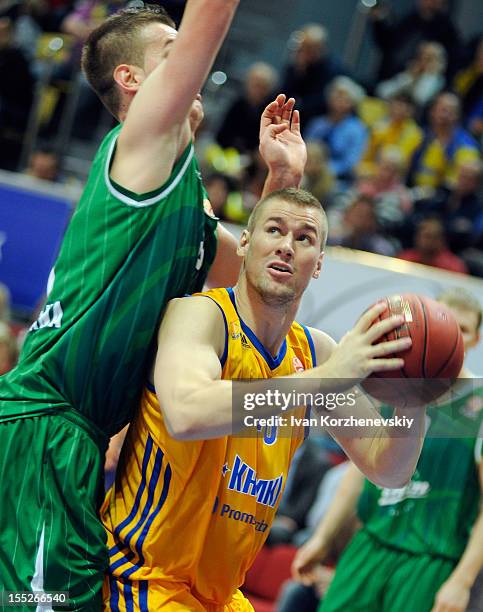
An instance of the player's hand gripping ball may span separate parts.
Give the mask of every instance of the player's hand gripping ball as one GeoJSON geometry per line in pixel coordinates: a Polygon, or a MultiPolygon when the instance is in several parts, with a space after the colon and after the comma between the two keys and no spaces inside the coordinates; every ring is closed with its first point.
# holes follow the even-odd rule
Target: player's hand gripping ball
{"type": "Polygon", "coordinates": [[[380,339],[380,341],[390,340],[410,336],[412,340],[411,348],[393,355],[404,359],[404,367],[398,370],[374,373],[364,381],[363,387],[370,395],[383,402],[396,407],[413,407],[430,403],[447,391],[460,372],[463,364],[464,356],[463,338],[458,324],[452,313],[445,305],[424,296],[409,293],[383,298],[388,306],[378,320],[384,319],[394,315],[402,315],[405,320],[402,325],[380,339]]]}

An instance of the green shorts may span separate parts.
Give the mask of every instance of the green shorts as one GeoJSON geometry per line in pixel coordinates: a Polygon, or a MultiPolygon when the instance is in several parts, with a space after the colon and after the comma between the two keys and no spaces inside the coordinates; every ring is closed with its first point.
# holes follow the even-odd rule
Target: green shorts
{"type": "Polygon", "coordinates": [[[419,612],[429,612],[433,607],[435,596],[440,587],[453,571],[457,562],[428,555],[415,555],[388,547],[379,542],[365,531],[361,530],[353,538],[338,563],[334,578],[317,612],[405,612],[412,610],[419,612]]]}
{"type": "MultiPolygon", "coordinates": [[[[50,414],[0,422],[0,601],[6,601],[6,591],[25,592],[45,592],[48,598],[50,593],[58,591],[68,592],[70,605],[66,607],[44,607],[42,611],[55,610],[100,611],[102,603],[101,591],[104,571],[107,565],[106,537],[97,513],[103,493],[103,470],[104,456],[101,447],[87,430],[63,416],[50,414]]],[[[36,605],[23,605],[22,609],[36,609],[36,605]]]]}

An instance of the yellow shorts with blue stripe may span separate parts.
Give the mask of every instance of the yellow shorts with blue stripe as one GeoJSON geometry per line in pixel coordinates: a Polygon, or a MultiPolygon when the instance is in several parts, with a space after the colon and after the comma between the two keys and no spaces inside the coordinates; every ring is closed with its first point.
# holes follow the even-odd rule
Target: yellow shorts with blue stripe
{"type": "Polygon", "coordinates": [[[103,610],[111,612],[155,612],[159,611],[176,612],[254,612],[254,609],[247,598],[238,589],[234,594],[231,600],[225,605],[209,604],[196,599],[184,584],[171,584],[167,585],[154,580],[120,581],[111,576],[104,580],[103,596],[104,604],[103,610]]]}

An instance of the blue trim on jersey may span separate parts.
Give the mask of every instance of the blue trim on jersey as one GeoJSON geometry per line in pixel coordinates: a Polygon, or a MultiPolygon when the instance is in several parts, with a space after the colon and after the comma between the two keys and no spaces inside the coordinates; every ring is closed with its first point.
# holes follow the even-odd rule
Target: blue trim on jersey
{"type": "Polygon", "coordinates": [[[135,556],[134,552],[130,551],[126,554],[125,554],[121,557],[115,562],[109,566],[109,572],[113,573],[116,569],[124,565],[133,559],[135,556]]]}
{"type": "Polygon", "coordinates": [[[301,324],[302,327],[306,335],[310,350],[311,354],[312,362],[312,367],[316,367],[317,363],[315,347],[311,333],[305,325],[301,324]]]}
{"type": "Polygon", "coordinates": [[[110,594],[110,601],[109,601],[112,612],[119,612],[119,591],[116,579],[112,576],[109,576],[110,594]]]}
{"type": "Polygon", "coordinates": [[[134,612],[134,604],[132,590],[132,585],[128,582],[124,583],[124,596],[125,602],[126,612],[134,612]]]}
{"type": "Polygon", "coordinates": [[[148,603],[148,580],[139,580],[139,607],[141,612],[149,612],[148,603]]]}
{"type": "Polygon", "coordinates": [[[153,393],[157,393],[156,392],[154,385],[149,381],[147,381],[146,384],[147,389],[153,393]]]}
{"type": "Polygon", "coordinates": [[[153,474],[148,487],[149,492],[147,501],[141,517],[136,526],[132,531],[137,531],[145,523],[141,533],[136,543],[135,548],[139,558],[137,562],[133,563],[131,567],[126,569],[121,575],[122,579],[127,579],[133,573],[139,569],[144,563],[144,559],[142,551],[142,546],[152,523],[164,504],[169,490],[169,486],[171,478],[171,468],[168,462],[165,470],[163,490],[160,498],[153,512],[148,516],[153,503],[154,494],[156,490],[163,462],[164,454],[159,448],[156,454],[155,465],[153,469],[153,474]]]}
{"type": "Polygon", "coordinates": [[[166,500],[169,490],[172,473],[170,465],[167,464],[165,472],[162,494],[155,509],[150,515],[136,544],[136,550],[139,556],[139,560],[130,570],[126,570],[123,574],[123,577],[127,578],[138,569],[140,569],[144,563],[144,557],[142,551],[142,547],[151,526],[154,520],[161,510],[166,500]]]}
{"type": "MultiPolygon", "coordinates": [[[[156,454],[155,462],[150,480],[148,486],[148,494],[146,502],[139,519],[135,526],[129,531],[124,540],[126,546],[129,546],[132,538],[135,534],[143,525],[151,509],[153,502],[157,484],[161,473],[162,463],[164,455],[162,451],[158,447],[156,454]]],[[[150,434],[148,434],[148,440],[152,440],[150,434]]]]}
{"type": "Polygon", "coordinates": [[[278,355],[274,358],[258,339],[254,333],[246,324],[239,315],[236,304],[233,288],[226,288],[228,294],[238,316],[242,330],[246,335],[259,353],[265,360],[272,371],[278,367],[286,356],[287,348],[287,344],[286,339],[284,339],[278,355]]]}
{"type": "MultiPolygon", "coordinates": [[[[149,436],[147,441],[143,459],[141,484],[139,488],[131,511],[127,518],[118,525],[114,530],[114,535],[116,538],[120,538],[120,533],[124,527],[126,527],[135,517],[139,508],[142,495],[146,487],[147,477],[147,469],[152,450],[153,444],[153,439],[149,436]]],[[[113,556],[122,549],[127,547],[120,543],[117,544],[109,550],[109,555],[113,556]]]]}
{"type": "MultiPolygon", "coordinates": [[[[306,326],[302,324],[302,327],[306,335],[310,350],[311,354],[312,362],[312,367],[316,367],[317,363],[316,354],[315,348],[312,336],[310,332],[306,326]]],[[[307,405],[305,413],[305,418],[310,419],[311,413],[311,405],[307,405]]],[[[305,426],[304,431],[304,440],[309,436],[310,432],[310,426],[305,426]]]]}
{"type": "Polygon", "coordinates": [[[228,353],[228,329],[227,325],[226,316],[220,304],[214,299],[210,296],[206,295],[200,295],[196,297],[205,297],[209,299],[216,304],[222,314],[224,323],[225,331],[225,341],[223,354],[220,358],[220,362],[222,369],[226,362],[227,357],[228,353]]]}

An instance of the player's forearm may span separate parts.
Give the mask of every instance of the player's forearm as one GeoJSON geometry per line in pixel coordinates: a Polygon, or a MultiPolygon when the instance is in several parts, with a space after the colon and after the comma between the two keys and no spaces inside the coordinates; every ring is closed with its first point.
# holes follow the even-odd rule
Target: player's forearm
{"type": "Polygon", "coordinates": [[[188,0],[177,38],[164,67],[161,68],[159,73],[154,72],[151,76],[150,87],[154,106],[159,100],[159,106],[168,125],[182,122],[187,117],[196,94],[201,90],[228,30],[240,0],[188,0]]]}
{"type": "Polygon", "coordinates": [[[276,168],[269,168],[269,172],[265,182],[263,191],[262,198],[277,190],[293,187],[295,188],[299,188],[303,177],[303,173],[299,171],[284,167],[280,167],[276,168]]]}
{"type": "MultiPolygon", "coordinates": [[[[279,401],[268,391],[267,380],[263,379],[258,381],[242,382],[223,380],[207,381],[190,389],[186,388],[178,393],[166,394],[162,392],[166,390],[162,382],[158,385],[161,390],[160,400],[171,435],[178,439],[190,440],[215,438],[235,433],[245,428],[252,427],[256,424],[253,419],[265,419],[279,414],[284,411],[283,399],[279,401]]],[[[320,380],[307,378],[303,392],[316,394],[320,389],[320,380]]],[[[308,371],[290,378],[298,379],[308,371]]]]}
{"type": "Polygon", "coordinates": [[[357,465],[375,485],[391,488],[399,488],[405,486],[413,474],[419,458],[424,440],[425,424],[425,408],[403,409],[395,409],[393,416],[402,419],[407,418],[403,423],[408,423],[408,419],[413,419],[410,428],[405,425],[396,426],[382,426],[372,438],[364,438],[354,441],[357,448],[354,452],[358,459],[357,465]]]}
{"type": "Polygon", "coordinates": [[[364,477],[362,473],[352,463],[348,468],[341,481],[327,512],[319,524],[313,536],[318,545],[322,549],[329,549],[341,531],[354,518],[358,499],[363,487],[364,477]]]}
{"type": "Polygon", "coordinates": [[[483,566],[483,506],[474,525],[469,539],[463,555],[449,579],[457,581],[469,588],[471,588],[476,578],[483,566]]]}
{"type": "MultiPolygon", "coordinates": [[[[423,408],[399,410],[395,409],[393,415],[387,419],[381,415],[362,391],[355,387],[342,395],[347,401],[330,410],[330,420],[328,430],[340,444],[348,456],[367,477],[377,485],[390,488],[398,488],[404,486],[409,480],[413,473],[419,457],[424,437],[425,412],[423,408]]],[[[321,415],[327,415],[327,411],[322,409],[321,415]]]]}
{"type": "MultiPolygon", "coordinates": [[[[253,425],[253,418],[264,419],[283,413],[294,407],[292,403],[293,395],[289,391],[284,398],[283,394],[276,395],[265,379],[248,382],[204,379],[185,381],[177,386],[163,372],[155,383],[170,433],[177,439],[209,439],[231,434],[253,425]]],[[[297,386],[297,391],[314,396],[339,391],[350,386],[341,379],[337,380],[326,378],[324,364],[315,368],[286,377],[281,377],[276,380],[293,381],[297,386]]]]}

